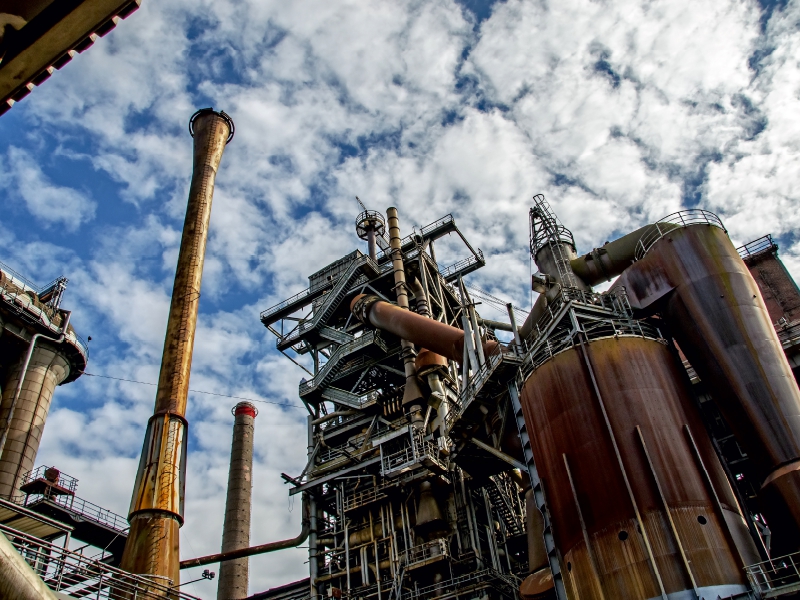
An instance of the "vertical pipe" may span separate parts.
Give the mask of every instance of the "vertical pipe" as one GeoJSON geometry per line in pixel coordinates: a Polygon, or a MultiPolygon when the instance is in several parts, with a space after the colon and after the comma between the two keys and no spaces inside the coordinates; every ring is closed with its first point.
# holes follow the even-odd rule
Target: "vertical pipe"
{"type": "MultiPolygon", "coordinates": [[[[404,310],[409,310],[408,293],[403,258],[398,216],[396,207],[389,207],[387,211],[391,253],[396,295],[397,299],[397,305],[404,310]]],[[[416,376],[414,349],[413,345],[409,340],[401,339],[402,353],[406,383],[403,398],[403,407],[422,400],[422,394],[417,383],[416,376]]]]}
{"type": "Polygon", "coordinates": [[[522,354],[524,351],[518,328],[517,326],[512,304],[508,303],[506,306],[508,312],[516,346],[518,354],[522,354]]]}
{"type": "Polygon", "coordinates": [[[375,230],[371,228],[367,231],[368,251],[369,255],[372,260],[377,260],[376,235],[375,230]]]}
{"type": "MultiPolygon", "coordinates": [[[[239,402],[232,411],[235,417],[229,473],[221,551],[226,552],[248,547],[250,543],[253,447],[254,439],[254,420],[257,414],[255,406],[248,402],[239,402]]],[[[221,562],[217,596],[217,600],[238,600],[248,597],[249,560],[247,557],[221,562]]]]}
{"type": "MultiPolygon", "coordinates": [[[[318,576],[317,541],[318,536],[317,532],[318,530],[317,507],[315,499],[311,491],[306,494],[308,494],[309,508],[309,562],[310,588],[311,600],[315,600],[317,596],[317,587],[316,580],[318,576]]],[[[313,417],[308,415],[307,449],[307,453],[311,461],[315,444],[314,441],[314,428],[313,417]]]]}
{"type": "Polygon", "coordinates": [[[179,528],[183,522],[187,422],[185,416],[204,260],[216,173],[225,147],[234,134],[233,121],[225,113],[203,108],[190,119],[190,132],[194,138],[193,171],[173,290],[153,416],[149,419],[129,512],[130,529],[120,567],[133,573],[167,577],[174,584],[179,584],[179,528]]]}

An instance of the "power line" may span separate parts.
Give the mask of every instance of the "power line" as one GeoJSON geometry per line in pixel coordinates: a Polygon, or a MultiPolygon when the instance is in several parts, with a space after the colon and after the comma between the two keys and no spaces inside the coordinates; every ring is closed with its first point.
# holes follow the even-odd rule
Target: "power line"
{"type": "MultiPolygon", "coordinates": [[[[464,283],[466,287],[474,292],[474,295],[479,296],[481,299],[493,304],[502,309],[505,310],[508,302],[489,293],[473,285],[464,283]]],[[[512,307],[517,316],[526,317],[527,315],[523,310],[515,306],[512,307]]]]}
{"type": "MultiPolygon", "coordinates": [[[[303,407],[295,404],[287,403],[282,403],[258,399],[234,396],[207,391],[196,390],[190,389],[189,392],[228,398],[270,404],[280,406],[299,408],[303,408],[303,407]]],[[[91,373],[86,372],[82,372],[83,375],[108,379],[151,386],[157,386],[157,383],[139,381],[91,373]]]]}

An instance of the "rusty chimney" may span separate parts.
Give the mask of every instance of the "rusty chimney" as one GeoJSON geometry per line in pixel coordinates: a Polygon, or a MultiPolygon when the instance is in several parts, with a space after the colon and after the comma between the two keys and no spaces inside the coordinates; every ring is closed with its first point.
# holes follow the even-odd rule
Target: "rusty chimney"
{"type": "MultiPolygon", "coordinates": [[[[228,482],[228,486],[221,549],[222,553],[249,547],[250,539],[254,422],[258,410],[250,402],[239,402],[232,411],[235,417],[228,482]]],[[[217,600],[239,600],[247,597],[249,560],[245,557],[221,562],[217,600]]]]}
{"type": "Polygon", "coordinates": [[[130,528],[120,568],[130,572],[166,578],[176,585],[180,582],[179,559],[179,530],[183,520],[187,433],[186,406],[204,260],[216,173],[226,144],[233,138],[234,126],[230,116],[209,108],[200,110],[191,117],[189,129],[194,139],[193,172],[169,314],[154,412],[148,423],[128,517],[130,528]]]}

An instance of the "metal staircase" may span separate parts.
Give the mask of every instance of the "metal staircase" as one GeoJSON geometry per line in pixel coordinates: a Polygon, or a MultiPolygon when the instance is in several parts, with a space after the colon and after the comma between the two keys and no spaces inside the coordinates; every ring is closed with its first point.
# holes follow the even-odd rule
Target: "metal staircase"
{"type": "Polygon", "coordinates": [[[507,385],[521,442],[536,504],[543,516],[544,528],[544,540],[557,597],[560,600],[568,600],[552,530],[552,521],[546,505],[543,488],[535,464],[530,439],[528,435],[516,384],[513,380],[507,385]]]}
{"type": "Polygon", "coordinates": [[[509,501],[507,490],[502,490],[499,482],[492,478],[490,484],[485,488],[491,501],[491,505],[495,508],[504,523],[509,535],[514,536],[525,534],[525,525],[513,509],[509,501]]]}

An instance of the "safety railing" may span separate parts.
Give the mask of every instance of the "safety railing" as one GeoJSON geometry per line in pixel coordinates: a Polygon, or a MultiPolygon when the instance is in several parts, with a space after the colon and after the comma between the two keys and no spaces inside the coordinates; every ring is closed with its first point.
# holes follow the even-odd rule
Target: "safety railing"
{"type": "Polygon", "coordinates": [[[88,557],[26,534],[1,524],[0,530],[51,590],[62,593],[67,596],[92,600],[151,600],[169,598],[176,600],[199,600],[194,596],[183,593],[170,579],[163,577],[149,577],[132,574],[108,565],[104,562],[93,557],[88,557]]]}
{"type": "Polygon", "coordinates": [[[260,318],[263,322],[268,321],[271,316],[280,312],[289,306],[299,301],[312,295],[312,291],[311,288],[307,288],[269,308],[260,313],[260,318]]]}
{"type": "Polygon", "coordinates": [[[402,599],[421,600],[439,597],[455,597],[456,593],[465,590],[469,590],[472,597],[478,597],[477,592],[481,590],[488,590],[499,586],[503,587],[505,592],[516,598],[518,594],[519,586],[521,582],[511,577],[504,575],[493,569],[483,569],[458,576],[427,586],[417,587],[403,594],[402,599]]]}
{"type": "Polygon", "coordinates": [[[404,565],[408,567],[412,567],[421,563],[429,562],[433,560],[446,558],[450,555],[447,540],[443,538],[439,538],[414,547],[407,551],[401,558],[404,565]]]}
{"type": "Polygon", "coordinates": [[[780,329],[777,329],[777,334],[782,346],[786,349],[800,343],[800,320],[791,324],[785,326],[780,329]]]}
{"type": "Polygon", "coordinates": [[[419,431],[412,429],[410,433],[410,443],[406,440],[406,444],[400,449],[391,453],[385,453],[381,445],[381,457],[382,475],[390,477],[397,475],[406,470],[413,468],[418,465],[429,467],[434,466],[445,472],[446,467],[440,457],[440,450],[437,445],[424,439],[419,431]]]}
{"type": "Polygon", "coordinates": [[[78,480],[75,478],[62,472],[54,467],[42,465],[28,472],[23,475],[21,486],[25,485],[36,480],[41,480],[45,481],[74,494],[77,488],[78,480]]]}
{"type": "Polygon", "coordinates": [[[459,274],[469,270],[469,268],[475,265],[485,265],[485,259],[482,250],[479,249],[476,251],[477,255],[472,255],[453,264],[440,270],[440,274],[445,280],[449,282],[459,274]]]}
{"type": "Polygon", "coordinates": [[[83,518],[90,520],[110,528],[116,531],[123,532],[128,529],[129,524],[126,518],[109,510],[75,496],[61,495],[48,497],[37,494],[24,497],[22,504],[27,507],[33,507],[42,502],[49,502],[54,503],[73,513],[75,513],[83,518]]]}
{"type": "Polygon", "coordinates": [[[767,235],[760,237],[737,248],[738,253],[742,259],[746,259],[758,254],[774,249],[777,249],[777,244],[774,243],[771,235],[767,234],[767,235]]]}
{"type": "Polygon", "coordinates": [[[652,246],[666,234],[678,228],[691,225],[704,224],[718,227],[728,233],[719,217],[715,214],[701,209],[687,209],[667,216],[655,223],[653,227],[649,228],[637,243],[635,253],[636,260],[641,260],[652,246]]]}
{"type": "MultiPolygon", "coordinates": [[[[34,290],[27,289],[28,283],[24,289],[15,275],[13,279],[3,270],[0,280],[0,298],[11,311],[37,326],[43,326],[51,330],[53,337],[60,335],[60,326],[64,317],[62,311],[58,308],[34,299],[31,294],[34,290]]],[[[66,338],[80,349],[84,356],[88,356],[89,351],[87,342],[71,329],[67,333],[66,338]]]]}
{"type": "MultiPolygon", "coordinates": [[[[612,318],[600,320],[582,322],[582,331],[588,341],[607,338],[636,337],[650,339],[663,344],[667,343],[658,329],[644,322],[633,319],[628,320],[612,318]]],[[[527,356],[524,364],[518,375],[518,382],[521,387],[526,377],[540,366],[558,354],[571,348],[577,344],[577,330],[562,330],[554,335],[548,336],[537,344],[527,356]]]]}
{"type": "Polygon", "coordinates": [[[800,552],[773,559],[745,567],[747,575],[755,590],[765,598],[775,597],[795,591],[800,591],[800,552]]]}

